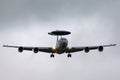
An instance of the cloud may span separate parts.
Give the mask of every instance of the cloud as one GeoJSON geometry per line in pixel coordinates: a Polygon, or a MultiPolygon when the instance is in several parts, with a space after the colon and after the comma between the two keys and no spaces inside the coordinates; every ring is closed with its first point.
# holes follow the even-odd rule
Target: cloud
{"type": "Polygon", "coordinates": [[[9,24],[15,24],[19,23],[24,24],[29,24],[30,20],[34,21],[34,19],[36,19],[40,22],[49,22],[58,20],[58,21],[62,19],[70,19],[68,18],[75,19],[81,19],[81,17],[88,17],[93,15],[98,14],[102,15],[103,17],[107,17],[111,18],[117,14],[119,15],[119,1],[117,1],[115,0],[114,2],[105,0],[106,1],[99,1],[90,0],[92,1],[86,0],[83,1],[79,0],[69,0],[71,1],[63,0],[50,0],[52,1],[46,0],[33,0],[35,1],[29,0],[14,0],[8,1],[10,0],[3,0],[5,1],[1,1],[1,7],[0,9],[2,13],[1,14],[1,24],[5,24],[6,21],[8,25],[9,24]]]}
{"type": "Polygon", "coordinates": [[[49,80],[69,80],[74,80],[72,79],[78,80],[82,79],[83,80],[119,80],[120,68],[120,63],[119,65],[120,58],[119,51],[120,53],[119,47],[120,43],[119,32],[120,28],[119,27],[120,12],[119,8],[120,0],[102,0],[98,1],[94,0],[57,0],[7,0],[1,0],[0,3],[0,43],[1,47],[0,48],[0,79],[3,80],[27,80],[25,79],[34,80],[32,79],[38,80],[42,79],[49,80]],[[49,58],[49,54],[46,54],[41,52],[38,54],[33,54],[33,52],[29,52],[25,51],[21,54],[17,53],[17,49],[5,48],[2,47],[3,44],[19,45],[32,46],[55,46],[56,37],[50,36],[46,33],[57,29],[69,30],[73,33],[69,36],[65,36],[69,41],[69,46],[79,46],[96,45],[116,43],[119,46],[109,48],[105,48],[103,53],[98,53],[98,51],[92,51],[88,54],[83,53],[85,52],[80,52],[73,54],[71,59],[67,59],[66,54],[60,55],[56,54],[54,59],[49,58]]]}

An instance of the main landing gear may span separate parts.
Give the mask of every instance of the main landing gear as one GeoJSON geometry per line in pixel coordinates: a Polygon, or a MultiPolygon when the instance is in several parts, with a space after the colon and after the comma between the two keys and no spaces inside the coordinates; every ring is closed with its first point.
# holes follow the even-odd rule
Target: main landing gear
{"type": "Polygon", "coordinates": [[[70,53],[66,56],[69,58],[73,57],[72,56],[70,53]]]}
{"type": "Polygon", "coordinates": [[[54,54],[53,53],[49,56],[52,58],[54,58],[54,54]]]}
{"type": "MultiPolygon", "coordinates": [[[[68,58],[71,58],[72,56],[69,52],[67,55],[68,58]]],[[[54,58],[54,54],[53,53],[49,56],[52,58],[54,58]]]]}

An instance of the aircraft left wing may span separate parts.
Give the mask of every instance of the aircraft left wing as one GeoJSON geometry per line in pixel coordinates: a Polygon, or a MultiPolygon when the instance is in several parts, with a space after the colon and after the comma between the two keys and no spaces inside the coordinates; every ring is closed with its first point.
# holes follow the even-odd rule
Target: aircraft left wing
{"type": "Polygon", "coordinates": [[[13,46],[7,45],[3,45],[3,47],[9,47],[14,48],[18,48],[19,53],[20,52],[23,52],[23,50],[32,51],[35,53],[38,53],[39,51],[44,52],[51,53],[55,53],[55,50],[51,47],[31,47],[19,46],[13,46]]]}
{"type": "Polygon", "coordinates": [[[111,45],[106,45],[94,46],[89,46],[79,47],[75,47],[67,48],[66,52],[69,53],[81,51],[83,51],[83,50],[87,53],[91,50],[99,49],[98,50],[98,51],[102,52],[105,46],[106,47],[116,46],[116,44],[109,44],[111,45]]]}

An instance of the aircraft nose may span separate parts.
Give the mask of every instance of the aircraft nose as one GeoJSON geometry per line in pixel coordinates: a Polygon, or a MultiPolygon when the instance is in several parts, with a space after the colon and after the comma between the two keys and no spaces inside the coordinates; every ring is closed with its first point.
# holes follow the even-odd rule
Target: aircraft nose
{"type": "Polygon", "coordinates": [[[63,42],[63,45],[66,46],[68,44],[65,42],[63,42]]]}

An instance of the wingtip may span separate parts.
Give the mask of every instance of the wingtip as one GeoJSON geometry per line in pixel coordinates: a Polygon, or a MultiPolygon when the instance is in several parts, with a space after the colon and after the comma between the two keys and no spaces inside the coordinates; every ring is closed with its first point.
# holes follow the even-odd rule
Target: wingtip
{"type": "Polygon", "coordinates": [[[111,44],[112,46],[116,46],[116,44],[111,44]]]}
{"type": "Polygon", "coordinates": [[[114,44],[115,47],[117,44],[114,44]]]}
{"type": "Polygon", "coordinates": [[[7,47],[9,45],[3,45],[3,47],[7,47]]]}

